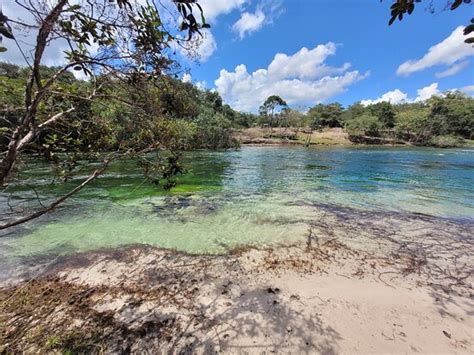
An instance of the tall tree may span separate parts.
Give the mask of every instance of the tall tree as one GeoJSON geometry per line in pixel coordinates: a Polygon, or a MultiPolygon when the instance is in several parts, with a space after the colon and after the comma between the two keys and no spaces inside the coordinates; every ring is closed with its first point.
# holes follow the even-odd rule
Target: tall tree
{"type": "Polygon", "coordinates": [[[281,98],[282,97],[276,95],[272,95],[267,98],[264,103],[260,106],[259,110],[259,114],[267,116],[270,118],[270,127],[273,127],[274,123],[275,115],[283,109],[287,107],[288,107],[286,101],[281,98]]]}

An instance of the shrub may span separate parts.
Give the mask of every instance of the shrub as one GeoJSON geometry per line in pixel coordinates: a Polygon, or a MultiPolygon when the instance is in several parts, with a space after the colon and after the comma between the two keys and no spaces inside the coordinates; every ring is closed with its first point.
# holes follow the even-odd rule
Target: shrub
{"type": "Polygon", "coordinates": [[[442,148],[446,148],[459,147],[463,145],[463,140],[461,137],[452,135],[443,135],[439,136],[436,136],[431,138],[428,144],[432,146],[442,148]]]}

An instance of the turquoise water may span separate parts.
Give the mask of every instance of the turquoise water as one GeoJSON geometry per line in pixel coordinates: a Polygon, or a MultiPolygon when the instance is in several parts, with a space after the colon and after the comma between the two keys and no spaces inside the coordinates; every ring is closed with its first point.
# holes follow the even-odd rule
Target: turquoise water
{"type": "MultiPolygon", "coordinates": [[[[32,256],[64,254],[137,243],[143,243],[195,253],[219,253],[237,245],[254,244],[263,245],[294,242],[305,238],[309,224],[315,218],[313,206],[408,213],[419,213],[462,221],[472,221],[474,217],[474,149],[385,148],[376,147],[346,148],[327,148],[273,147],[244,147],[237,151],[187,153],[185,164],[190,172],[180,179],[178,187],[169,193],[144,182],[140,173],[132,162],[115,163],[108,173],[56,211],[31,223],[0,233],[0,259],[10,260],[32,256]]],[[[15,197],[9,203],[17,206],[35,204],[36,197],[32,187],[41,195],[52,199],[74,186],[75,180],[66,186],[49,181],[46,166],[37,165],[24,173],[22,183],[11,188],[15,197]]],[[[1,211],[4,218],[8,213],[8,192],[0,194],[1,211]]]]}

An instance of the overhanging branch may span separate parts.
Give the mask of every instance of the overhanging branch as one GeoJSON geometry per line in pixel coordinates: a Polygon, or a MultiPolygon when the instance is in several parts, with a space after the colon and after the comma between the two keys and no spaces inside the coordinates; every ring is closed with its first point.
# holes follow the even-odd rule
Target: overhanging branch
{"type": "Polygon", "coordinates": [[[108,161],[105,161],[103,166],[99,169],[96,170],[85,180],[68,193],[44,208],[28,216],[23,217],[14,221],[6,223],[7,224],[0,225],[0,230],[2,230],[25,223],[41,216],[49,212],[70,197],[84,188],[88,184],[96,179],[100,175],[105,171],[108,165],[108,161]]]}

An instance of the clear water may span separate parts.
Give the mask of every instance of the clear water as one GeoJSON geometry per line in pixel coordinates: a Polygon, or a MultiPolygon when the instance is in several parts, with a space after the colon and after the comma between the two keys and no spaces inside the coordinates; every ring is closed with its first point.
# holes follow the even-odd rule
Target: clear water
{"type": "MultiPolygon", "coordinates": [[[[144,182],[140,173],[132,162],[116,162],[108,173],[56,211],[34,222],[4,232],[0,242],[0,259],[10,262],[30,256],[63,254],[142,243],[194,253],[219,253],[237,245],[289,243],[305,238],[309,224],[314,217],[314,210],[306,206],[322,205],[366,210],[422,213],[444,218],[473,221],[474,217],[474,150],[466,149],[447,150],[420,148],[336,148],[271,147],[245,147],[237,151],[213,152],[192,152],[185,157],[189,173],[182,177],[177,188],[170,192],[165,192],[144,182]]],[[[70,189],[75,184],[64,185],[52,183],[48,178],[46,166],[38,165],[23,174],[24,180],[13,188],[17,197],[11,204],[34,204],[36,198],[32,186],[39,194],[53,198],[70,189]]],[[[0,195],[0,211],[5,217],[8,211],[6,192],[0,195]]],[[[6,268],[0,260],[0,268],[6,268]]]]}

